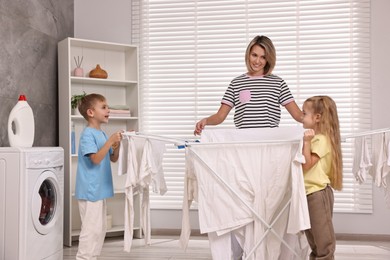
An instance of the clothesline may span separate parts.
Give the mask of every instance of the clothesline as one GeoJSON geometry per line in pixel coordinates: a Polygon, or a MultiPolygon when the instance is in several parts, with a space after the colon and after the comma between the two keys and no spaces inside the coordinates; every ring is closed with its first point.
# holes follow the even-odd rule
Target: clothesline
{"type": "Polygon", "coordinates": [[[204,143],[197,142],[195,143],[187,143],[186,146],[189,147],[190,147],[194,145],[200,145],[204,146],[204,145],[208,146],[217,145],[225,145],[244,144],[248,145],[255,144],[261,144],[288,143],[288,142],[295,143],[295,142],[299,144],[300,140],[259,140],[257,141],[241,141],[223,142],[204,143]]]}
{"type": "Polygon", "coordinates": [[[122,136],[126,136],[137,137],[146,139],[150,139],[172,143],[179,148],[184,148],[187,142],[187,141],[180,139],[172,138],[163,136],[147,134],[143,134],[138,132],[131,132],[127,131],[122,133],[122,136]]]}
{"type": "MultiPolygon", "coordinates": [[[[268,143],[276,143],[287,142],[298,141],[296,140],[275,140],[261,141],[261,140],[253,142],[254,141],[248,142],[237,141],[227,142],[223,142],[205,143],[201,143],[197,141],[190,142],[183,139],[179,139],[157,135],[147,134],[143,134],[139,132],[131,132],[127,131],[121,134],[124,136],[130,136],[143,138],[147,139],[151,139],[168,142],[168,143],[172,143],[179,148],[185,148],[186,146],[197,145],[201,144],[204,145],[211,145],[234,144],[245,144],[268,143]]],[[[388,132],[390,131],[390,128],[381,128],[383,129],[378,129],[361,132],[349,135],[342,136],[342,141],[344,142],[348,139],[364,136],[371,135],[388,132]]]]}
{"type": "Polygon", "coordinates": [[[382,133],[389,132],[390,130],[390,128],[384,128],[382,129],[378,129],[362,132],[345,136],[342,137],[342,140],[345,141],[347,140],[345,139],[350,139],[352,138],[364,136],[377,134],[382,133]]]}
{"type": "Polygon", "coordinates": [[[203,143],[198,142],[200,141],[195,141],[191,142],[181,139],[172,138],[163,136],[147,134],[143,134],[138,132],[125,132],[121,134],[124,136],[141,137],[139,138],[152,139],[172,143],[179,148],[185,148],[186,146],[189,147],[193,145],[215,145],[236,144],[246,144],[250,145],[251,144],[272,143],[298,142],[300,142],[300,140],[291,139],[279,140],[271,140],[261,141],[263,140],[255,141],[239,141],[225,142],[203,143]]]}

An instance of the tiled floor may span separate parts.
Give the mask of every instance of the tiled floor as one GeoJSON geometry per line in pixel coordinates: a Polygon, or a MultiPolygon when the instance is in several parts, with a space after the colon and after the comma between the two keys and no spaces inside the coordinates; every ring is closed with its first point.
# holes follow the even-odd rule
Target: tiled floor
{"type": "MultiPolygon", "coordinates": [[[[102,260],[149,260],[202,260],[211,259],[211,256],[208,241],[206,237],[191,237],[187,251],[185,252],[179,247],[178,237],[174,236],[169,237],[165,236],[153,236],[152,246],[144,246],[144,239],[137,239],[133,240],[133,245],[130,253],[123,252],[123,242],[122,238],[110,238],[106,239],[101,256],[97,259],[102,260]]],[[[379,242],[377,241],[370,242],[366,241],[337,241],[336,254],[335,259],[340,260],[390,260],[390,241],[379,242]]],[[[74,246],[64,248],[64,260],[74,260],[77,249],[77,243],[74,243],[74,246]]]]}

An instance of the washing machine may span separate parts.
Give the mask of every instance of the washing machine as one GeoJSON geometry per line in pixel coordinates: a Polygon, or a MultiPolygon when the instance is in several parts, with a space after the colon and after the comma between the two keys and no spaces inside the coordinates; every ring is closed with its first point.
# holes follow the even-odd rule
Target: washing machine
{"type": "Polygon", "coordinates": [[[63,260],[63,206],[64,174],[63,170],[64,158],[63,149],[59,147],[40,147],[24,148],[0,147],[0,260],[63,260]]]}

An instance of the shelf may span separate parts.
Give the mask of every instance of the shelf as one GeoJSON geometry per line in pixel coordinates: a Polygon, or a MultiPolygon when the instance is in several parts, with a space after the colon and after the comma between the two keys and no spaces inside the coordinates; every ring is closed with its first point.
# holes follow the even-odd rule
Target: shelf
{"type": "MultiPolygon", "coordinates": [[[[112,226],[112,228],[108,229],[106,232],[106,234],[117,232],[121,232],[124,231],[124,226],[122,225],[118,225],[116,226],[112,226]]],[[[81,230],[72,230],[72,237],[76,237],[80,235],[81,230]]],[[[140,227],[137,226],[133,227],[133,231],[140,230],[140,227]]]]}
{"type": "MultiPolygon", "coordinates": [[[[74,94],[89,93],[97,93],[103,95],[106,99],[108,104],[127,105],[131,113],[118,114],[110,113],[109,121],[102,128],[108,136],[119,129],[139,129],[139,93],[138,84],[139,80],[138,69],[138,47],[134,45],[128,45],[71,38],[67,38],[58,43],[58,69],[59,83],[58,90],[59,112],[59,145],[64,148],[64,172],[68,173],[64,177],[65,188],[64,193],[64,245],[70,246],[80,233],[81,223],[78,212],[77,200],[75,196],[75,181],[77,173],[78,154],[71,154],[72,132],[73,130],[76,138],[76,147],[78,147],[80,135],[87,123],[81,114],[74,114],[69,98],[74,94]],[[89,69],[95,68],[98,63],[108,72],[108,79],[94,78],[88,77],[89,69]],[[73,76],[76,66],[74,58],[83,57],[84,78],[73,76]]],[[[115,225],[107,233],[123,232],[124,228],[123,216],[123,208],[125,193],[124,185],[126,176],[116,176],[113,169],[114,197],[107,199],[107,207],[111,210],[115,225]]],[[[135,223],[139,223],[141,209],[140,196],[134,196],[134,213],[135,223]]],[[[117,167],[115,164],[112,169],[117,167]]]]}
{"type": "MultiPolygon", "coordinates": [[[[117,116],[113,116],[108,118],[110,119],[108,120],[138,120],[138,117],[127,117],[117,116]]],[[[86,120],[80,115],[71,115],[71,119],[78,120],[86,120]]]]}
{"type": "Polygon", "coordinates": [[[99,85],[119,86],[136,86],[137,82],[135,81],[124,81],[120,80],[104,79],[95,78],[81,77],[77,77],[71,76],[71,83],[86,84],[94,85],[92,84],[99,85]]]}
{"type": "Polygon", "coordinates": [[[135,46],[128,45],[117,43],[115,43],[100,41],[89,40],[81,39],[70,38],[70,42],[72,46],[76,47],[89,48],[93,48],[105,50],[110,50],[126,52],[129,48],[135,48],[135,46]]]}

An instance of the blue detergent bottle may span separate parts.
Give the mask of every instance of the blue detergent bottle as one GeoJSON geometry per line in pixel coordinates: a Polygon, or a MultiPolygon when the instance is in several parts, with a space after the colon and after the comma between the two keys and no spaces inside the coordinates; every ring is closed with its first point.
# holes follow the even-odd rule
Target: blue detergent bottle
{"type": "Polygon", "coordinates": [[[74,154],[72,155],[76,154],[76,142],[75,137],[76,139],[75,132],[75,125],[73,121],[72,120],[71,127],[71,154],[74,154]]]}

